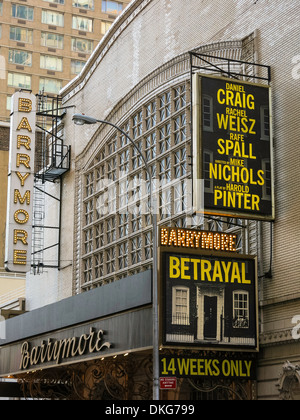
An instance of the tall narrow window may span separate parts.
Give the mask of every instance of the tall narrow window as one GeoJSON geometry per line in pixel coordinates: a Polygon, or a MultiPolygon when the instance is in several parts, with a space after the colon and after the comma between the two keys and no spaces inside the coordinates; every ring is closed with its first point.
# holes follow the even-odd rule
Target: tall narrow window
{"type": "Polygon", "coordinates": [[[233,292],[233,328],[249,328],[249,293],[245,291],[237,291],[233,292]]]}
{"type": "Polygon", "coordinates": [[[270,140],[270,123],[269,106],[265,105],[267,106],[261,106],[260,110],[261,122],[261,139],[264,140],[270,140]]]}
{"type": "Polygon", "coordinates": [[[203,130],[205,131],[212,132],[213,130],[213,101],[212,97],[205,95],[204,94],[202,103],[203,111],[203,130]]]}
{"type": "Polygon", "coordinates": [[[188,288],[184,287],[173,287],[172,294],[172,324],[177,325],[190,325],[190,309],[189,298],[190,292],[188,288]]]}

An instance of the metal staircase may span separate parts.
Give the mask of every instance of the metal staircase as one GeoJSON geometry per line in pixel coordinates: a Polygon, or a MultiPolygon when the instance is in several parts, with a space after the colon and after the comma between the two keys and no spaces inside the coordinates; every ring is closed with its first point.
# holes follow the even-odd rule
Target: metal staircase
{"type": "Polygon", "coordinates": [[[70,146],[64,145],[63,134],[63,125],[62,121],[65,113],[65,109],[61,107],[61,98],[57,96],[53,97],[46,95],[42,92],[37,97],[37,126],[40,131],[38,138],[35,169],[35,178],[33,204],[34,208],[33,219],[32,262],[32,273],[35,275],[42,274],[45,268],[60,268],[60,216],[55,226],[45,226],[46,211],[45,196],[49,197],[59,203],[59,211],[60,213],[61,195],[61,178],[70,168],[70,154],[71,150],[70,146]],[[45,264],[44,259],[44,252],[52,248],[57,248],[57,260],[49,264],[45,264]],[[57,197],[48,193],[46,187],[48,182],[59,184],[59,192],[57,197]],[[55,230],[57,234],[55,243],[47,243],[47,235],[45,239],[45,229],[55,230]]]}
{"type": "Polygon", "coordinates": [[[45,186],[41,179],[37,177],[35,180],[35,187],[33,203],[33,215],[34,219],[33,234],[32,259],[32,270],[33,274],[40,274],[43,272],[44,250],[44,234],[45,204],[45,186]]]}

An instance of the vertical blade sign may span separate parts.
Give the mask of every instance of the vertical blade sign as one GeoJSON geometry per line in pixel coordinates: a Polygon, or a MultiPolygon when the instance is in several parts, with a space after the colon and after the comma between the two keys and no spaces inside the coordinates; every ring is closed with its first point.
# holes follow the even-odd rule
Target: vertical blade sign
{"type": "Polygon", "coordinates": [[[30,271],[31,263],[33,212],[34,165],[35,151],[36,100],[36,98],[32,93],[20,91],[14,94],[12,99],[13,109],[12,107],[10,134],[10,146],[8,180],[8,195],[6,229],[6,246],[5,267],[7,271],[12,272],[25,273],[30,271]]]}

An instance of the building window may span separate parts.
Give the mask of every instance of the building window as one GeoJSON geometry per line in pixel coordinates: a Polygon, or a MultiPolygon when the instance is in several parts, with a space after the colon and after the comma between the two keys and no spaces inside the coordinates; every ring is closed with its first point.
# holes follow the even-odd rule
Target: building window
{"type": "Polygon", "coordinates": [[[244,291],[234,291],[233,294],[233,328],[249,328],[249,293],[244,291]]]}
{"type": "Polygon", "coordinates": [[[93,272],[93,264],[92,257],[90,257],[84,260],[84,280],[86,283],[92,281],[93,279],[92,270],[93,272]]]}
{"type": "Polygon", "coordinates": [[[39,86],[40,91],[44,91],[48,93],[58,94],[59,92],[62,88],[62,81],[54,79],[45,78],[41,78],[40,81],[40,88],[39,86]]]}
{"type": "Polygon", "coordinates": [[[59,49],[63,49],[64,47],[64,37],[65,36],[52,33],[42,32],[41,35],[41,45],[45,47],[55,48],[59,49]]]}
{"type": "Polygon", "coordinates": [[[142,259],[142,240],[141,236],[139,236],[134,238],[133,238],[131,242],[132,246],[131,255],[131,261],[132,265],[139,263],[142,259]]]}
{"type": "Polygon", "coordinates": [[[119,237],[122,238],[128,236],[129,230],[129,217],[128,213],[124,213],[126,214],[120,214],[119,217],[119,237]]]}
{"type": "Polygon", "coordinates": [[[93,229],[91,228],[86,231],[84,235],[85,241],[85,254],[87,254],[93,251],[93,229]]]}
{"type": "Polygon", "coordinates": [[[145,235],[145,259],[147,260],[152,258],[152,252],[153,248],[152,243],[152,232],[147,232],[145,235]]]}
{"type": "Polygon", "coordinates": [[[175,178],[179,178],[185,175],[186,175],[186,148],[182,148],[182,149],[177,150],[174,155],[175,160],[174,163],[175,174],[175,178]]]}
{"type": "Polygon", "coordinates": [[[171,145],[171,124],[169,123],[165,125],[159,130],[159,138],[160,152],[161,154],[164,153],[170,149],[171,145]]]}
{"type": "Polygon", "coordinates": [[[86,197],[87,197],[91,196],[94,192],[94,173],[92,172],[86,176],[86,197]]]}
{"type": "Polygon", "coordinates": [[[190,299],[189,297],[190,293],[189,289],[185,287],[173,287],[172,292],[172,325],[190,325],[190,302],[189,304],[190,299]]]}
{"type": "Polygon", "coordinates": [[[109,248],[106,252],[106,268],[107,274],[111,274],[111,273],[115,272],[116,254],[115,248],[113,247],[114,248],[109,248]]]}
{"type": "Polygon", "coordinates": [[[95,226],[95,243],[96,249],[102,248],[104,244],[104,223],[99,223],[99,224],[95,226]]]}
{"type": "Polygon", "coordinates": [[[204,131],[213,132],[213,98],[209,96],[205,95],[203,97],[202,107],[203,109],[203,129],[204,131]]]}
{"type": "Polygon", "coordinates": [[[10,40],[26,43],[28,43],[32,44],[33,38],[33,31],[30,29],[29,29],[18,27],[11,26],[10,29],[10,40]]]}
{"type": "Polygon", "coordinates": [[[32,53],[30,53],[26,51],[10,49],[9,52],[9,63],[19,65],[32,67],[32,53]]]}
{"type": "Polygon", "coordinates": [[[210,179],[210,166],[213,161],[213,152],[205,150],[204,149],[203,155],[204,157],[203,174],[205,180],[204,182],[205,192],[213,192],[213,181],[214,180],[210,179]]]}
{"type": "Polygon", "coordinates": [[[50,3],[60,4],[64,5],[65,4],[65,0],[42,0],[47,2],[50,3]]]}
{"type": "Polygon", "coordinates": [[[94,207],[93,200],[89,200],[85,205],[85,219],[86,225],[93,223],[94,219],[94,207]]]}
{"type": "Polygon", "coordinates": [[[115,1],[107,0],[102,0],[102,12],[109,14],[119,14],[122,12],[123,8],[123,4],[115,1]]]}
{"type": "Polygon", "coordinates": [[[123,212],[121,213],[127,212],[127,208],[129,199],[129,184],[128,179],[124,179],[126,180],[121,180],[119,183],[119,209],[123,212]]]}
{"type": "Polygon", "coordinates": [[[65,0],[42,0],[47,2],[50,3],[60,4],[64,5],[65,4],[65,0]]]}
{"type": "Polygon", "coordinates": [[[109,30],[112,25],[112,22],[105,21],[101,21],[101,34],[103,34],[103,35],[109,30]]]}
{"type": "Polygon", "coordinates": [[[117,167],[116,156],[108,161],[107,168],[107,176],[109,180],[114,181],[116,180],[116,165],[117,167]]]}
{"type": "MultiPolygon", "coordinates": [[[[85,233],[93,228],[93,244],[95,254],[101,253],[101,276],[96,274],[98,261],[93,257],[93,270],[94,282],[100,285],[117,280],[134,272],[150,268],[153,254],[151,224],[149,192],[150,188],[150,177],[154,180],[153,189],[157,191],[160,221],[185,227],[189,185],[187,179],[190,175],[190,168],[187,162],[187,156],[190,152],[190,143],[186,142],[188,130],[186,121],[190,118],[186,95],[185,83],[175,88],[169,88],[153,96],[143,105],[133,111],[120,126],[132,138],[136,145],[143,153],[149,164],[150,176],[145,169],[142,160],[137,151],[124,135],[118,131],[111,131],[111,135],[92,159],[90,168],[84,174],[82,248],[91,249],[90,236],[84,238],[85,233]]],[[[85,285],[83,281],[86,276],[83,264],[82,273],[82,288],[87,290],[90,285],[85,285]]],[[[188,321],[186,316],[181,322],[186,326],[188,321]]]]}
{"type": "Polygon", "coordinates": [[[180,115],[174,120],[174,128],[175,140],[175,144],[178,144],[186,140],[186,115],[184,114],[180,115]]]}
{"type": "Polygon", "coordinates": [[[135,232],[140,231],[138,230],[142,229],[142,216],[141,212],[139,208],[138,207],[132,215],[132,231],[135,232]]]}
{"type": "Polygon", "coordinates": [[[73,7],[76,7],[84,9],[93,10],[94,10],[94,0],[73,0],[73,7]]]}
{"type": "Polygon", "coordinates": [[[95,254],[94,258],[95,270],[95,278],[98,279],[102,277],[103,277],[104,271],[104,256],[102,252],[100,253],[95,254]]]}
{"type": "Polygon", "coordinates": [[[107,220],[106,227],[107,243],[111,243],[115,241],[116,239],[116,217],[114,216],[107,220]]]}
{"type": "Polygon", "coordinates": [[[177,215],[183,212],[188,208],[187,201],[187,189],[186,184],[187,184],[185,180],[181,181],[180,181],[174,185],[174,214],[177,215]]]}
{"type": "Polygon", "coordinates": [[[159,106],[160,106],[159,110],[160,114],[160,120],[162,121],[169,117],[171,112],[171,96],[170,92],[167,92],[159,98],[159,106]]]}
{"type": "Polygon", "coordinates": [[[7,95],[6,102],[6,109],[9,111],[13,110],[12,109],[12,95],[7,95]]]}
{"type": "MultiPolygon", "coordinates": [[[[129,141],[127,137],[125,135],[121,134],[120,139],[120,147],[122,148],[127,145],[128,145],[129,141]]],[[[129,135],[129,123],[127,123],[122,127],[121,127],[124,132],[129,135]]]]}
{"type": "Polygon", "coordinates": [[[160,161],[159,168],[160,168],[159,173],[160,181],[162,182],[162,186],[163,185],[171,181],[171,157],[169,156],[167,156],[160,161]]]}
{"type": "Polygon", "coordinates": [[[143,115],[142,111],[139,111],[138,113],[133,116],[133,139],[137,139],[136,138],[141,136],[143,131],[143,115]]]}
{"type": "Polygon", "coordinates": [[[64,59],[53,56],[44,55],[40,55],[40,68],[42,69],[46,69],[52,71],[63,71],[63,60],[64,59]]]}
{"type": "Polygon", "coordinates": [[[12,17],[26,20],[33,21],[34,17],[34,9],[31,7],[21,5],[17,4],[12,4],[12,17]]]}
{"type": "Polygon", "coordinates": [[[93,20],[91,19],[80,16],[73,16],[72,19],[72,27],[73,29],[87,32],[93,32],[93,20]]]}
{"type": "Polygon", "coordinates": [[[129,153],[129,149],[128,148],[121,152],[120,157],[120,167],[119,165],[120,176],[122,176],[128,173],[129,169],[129,161],[130,157],[129,153]]]}
{"type": "MultiPolygon", "coordinates": [[[[142,163],[142,158],[140,154],[135,147],[134,149],[133,147],[133,152],[132,161],[133,169],[137,169],[137,168],[141,167],[142,163]]],[[[136,145],[138,149],[142,151],[142,140],[135,142],[136,145]]]]}
{"type": "Polygon", "coordinates": [[[146,158],[148,162],[156,157],[156,132],[154,132],[152,133],[146,137],[146,158]]]}
{"type": "Polygon", "coordinates": [[[184,85],[182,85],[174,89],[174,100],[175,110],[177,111],[181,109],[186,106],[186,86],[184,85]]]}
{"type": "Polygon", "coordinates": [[[57,26],[62,27],[64,27],[64,15],[65,14],[56,12],[45,10],[43,10],[42,13],[42,23],[45,24],[57,26]]]}
{"type": "Polygon", "coordinates": [[[72,51],[88,54],[92,53],[93,49],[93,42],[88,40],[76,38],[72,38],[72,51]]]}
{"type": "Polygon", "coordinates": [[[71,73],[76,75],[79,74],[80,74],[86,63],[86,62],[75,60],[71,60],[71,73]]]}
{"type": "Polygon", "coordinates": [[[156,125],[156,103],[157,102],[153,101],[146,106],[146,130],[148,130],[152,128],[156,125]]]}
{"type": "Polygon", "coordinates": [[[161,219],[165,219],[171,217],[172,215],[172,188],[170,187],[163,189],[160,194],[160,215],[161,219]]]}
{"type": "Polygon", "coordinates": [[[128,242],[125,242],[118,246],[119,252],[118,258],[119,262],[119,269],[123,269],[128,267],[128,242]]]}
{"type": "Polygon", "coordinates": [[[266,106],[262,106],[260,107],[261,125],[261,139],[264,140],[270,140],[270,120],[269,107],[267,104],[266,106]]]}
{"type": "Polygon", "coordinates": [[[272,185],[271,181],[272,177],[271,165],[270,160],[266,159],[265,158],[262,162],[262,167],[264,174],[265,178],[265,182],[262,188],[263,192],[263,196],[262,199],[265,200],[271,200],[272,192],[272,185]]]}
{"type": "Polygon", "coordinates": [[[9,71],[8,76],[8,86],[11,87],[27,89],[31,89],[31,76],[17,73],[10,73],[9,71]]]}

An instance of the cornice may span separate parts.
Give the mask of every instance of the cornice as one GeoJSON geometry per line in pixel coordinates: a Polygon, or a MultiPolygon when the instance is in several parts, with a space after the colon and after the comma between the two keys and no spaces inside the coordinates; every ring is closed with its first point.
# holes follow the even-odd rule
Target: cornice
{"type": "Polygon", "coordinates": [[[260,346],[263,347],[277,346],[278,345],[294,344],[299,341],[298,340],[294,340],[292,336],[292,329],[281,329],[283,330],[279,330],[267,332],[260,334],[260,346]]]}

